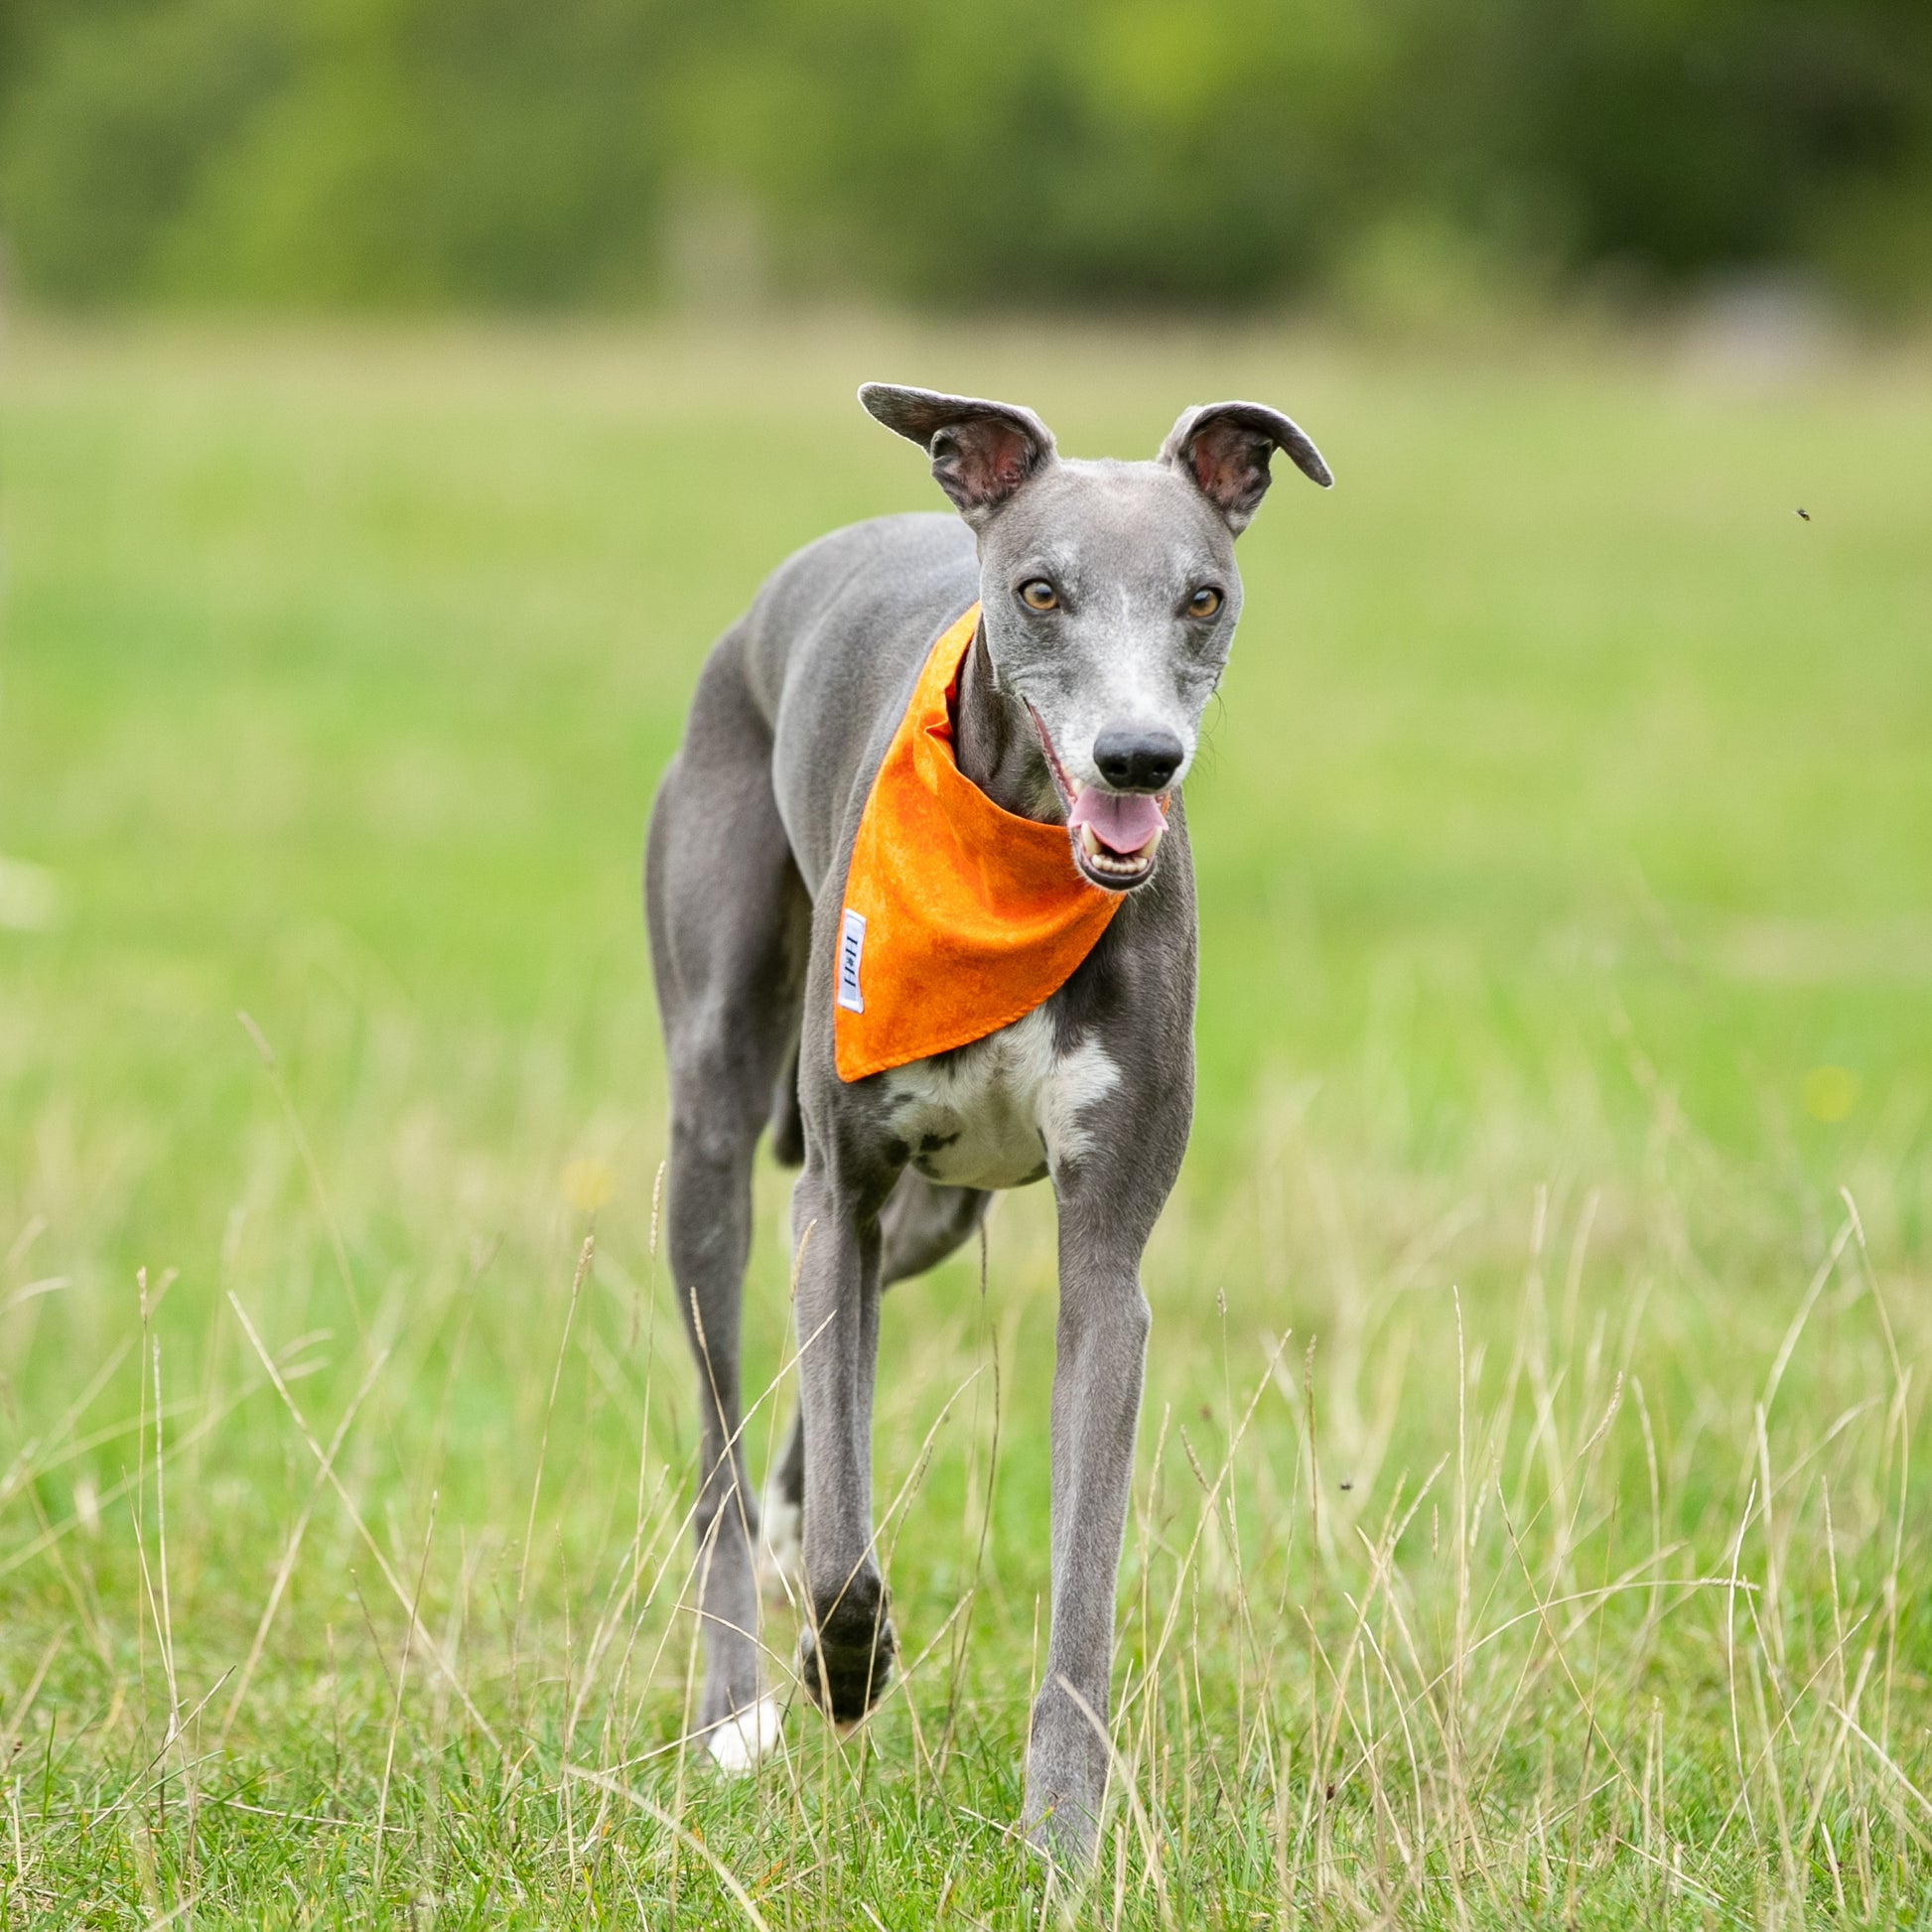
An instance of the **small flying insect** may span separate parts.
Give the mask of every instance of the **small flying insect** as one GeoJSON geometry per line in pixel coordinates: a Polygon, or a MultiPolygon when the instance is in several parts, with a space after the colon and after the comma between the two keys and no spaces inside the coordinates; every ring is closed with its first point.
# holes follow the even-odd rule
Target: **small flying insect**
{"type": "Polygon", "coordinates": [[[1801,506],[1796,508],[1795,513],[1799,518],[1808,522],[1811,520],[1809,512],[1801,506]]]}

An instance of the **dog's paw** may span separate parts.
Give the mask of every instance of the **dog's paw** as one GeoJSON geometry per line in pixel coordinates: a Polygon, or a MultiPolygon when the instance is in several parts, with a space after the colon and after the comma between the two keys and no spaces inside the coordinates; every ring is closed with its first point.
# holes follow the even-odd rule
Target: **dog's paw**
{"type": "Polygon", "coordinates": [[[1043,1791],[1034,1784],[1026,1793],[1020,1825],[1027,1848],[1056,1871],[1071,1876],[1084,1871],[1093,1862],[1098,1842],[1099,1808],[1096,1800],[1062,1791],[1043,1791]]]}
{"type": "Polygon", "coordinates": [[[780,1747],[782,1739],[781,1714],[777,1700],[767,1694],[751,1707],[736,1712],[711,1728],[704,1740],[712,1759],[728,1774],[742,1775],[754,1769],[758,1763],[780,1747]]]}
{"type": "Polygon", "coordinates": [[[800,1631],[799,1676],[807,1697],[844,1731],[862,1721],[882,1696],[890,1680],[897,1647],[894,1630],[876,1587],[869,1603],[855,1591],[847,1594],[824,1618],[800,1631]]]}
{"type": "Polygon", "coordinates": [[[804,1589],[801,1506],[767,1491],[761,1505],[758,1563],[759,1582],[766,1593],[797,1601],[804,1589]]]}

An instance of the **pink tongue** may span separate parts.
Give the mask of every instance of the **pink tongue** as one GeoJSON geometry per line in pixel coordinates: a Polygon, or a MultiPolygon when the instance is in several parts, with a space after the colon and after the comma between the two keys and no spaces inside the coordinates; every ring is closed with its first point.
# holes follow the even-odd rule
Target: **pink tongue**
{"type": "Polygon", "coordinates": [[[1164,829],[1165,820],[1158,797],[1145,794],[1113,794],[1092,786],[1082,789],[1073,805],[1067,822],[1075,830],[1090,824],[1102,844],[1117,855],[1129,855],[1142,849],[1164,829]]]}

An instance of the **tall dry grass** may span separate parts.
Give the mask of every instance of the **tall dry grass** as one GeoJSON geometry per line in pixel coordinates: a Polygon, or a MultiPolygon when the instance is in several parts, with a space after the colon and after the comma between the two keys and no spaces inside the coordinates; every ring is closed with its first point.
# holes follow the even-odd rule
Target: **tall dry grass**
{"type": "MultiPolygon", "coordinates": [[[[36,1230],[140,1173],[140,1147],[51,1111],[14,1213],[3,1343],[16,1438],[3,1478],[8,1895],[17,1908],[106,1924],[239,1915],[795,1924],[1074,1918],[1079,1923],[1895,1922],[1925,1907],[1929,1845],[1924,1512],[1912,1484],[1924,1285],[1899,1262],[1899,1145],[1874,1134],[1853,1188],[1811,1229],[1787,1193],[1696,1137],[1660,1088],[1641,1158],[1623,1161],[1571,1091],[1561,1133],[1522,1117],[1455,1172],[1405,1166],[1401,1119],[1282,1084],[1256,1113],[1245,1173],[1190,1175],[1148,1260],[1156,1342],[1122,1584],[1108,1820],[1095,1871],[1050,1879],[1013,1839],[1026,1715],[1045,1638],[1045,1407],[1052,1298],[1049,1202],[1002,1202],[986,1250],[891,1297],[877,1416],[879,1530],[906,1663],[873,1722],[843,1743],[795,1696],[791,1607],[769,1606],[766,1669],[789,1703],[785,1754],[734,1785],[684,1741],[698,1657],[688,1602],[693,1381],[655,1242],[656,1126],[647,1107],[575,1122],[554,1038],[468,1068],[473,1100],[511,1131],[479,1130],[454,1067],[417,1065],[406,1019],[321,1001],[305,1096],[251,1023],[258,1089],[220,1250],[121,1283],[35,1277],[36,1230]]],[[[748,1317],[758,1379],[746,1431],[760,1464],[789,1414],[781,1175],[766,1173],[748,1317]]]]}

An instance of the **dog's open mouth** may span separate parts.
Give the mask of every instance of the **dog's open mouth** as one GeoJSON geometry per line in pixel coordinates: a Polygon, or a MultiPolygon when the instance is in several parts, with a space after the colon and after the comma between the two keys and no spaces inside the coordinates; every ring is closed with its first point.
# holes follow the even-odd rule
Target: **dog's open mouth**
{"type": "Polygon", "coordinates": [[[1030,704],[1029,710],[1042,747],[1048,769],[1067,813],[1067,824],[1075,866],[1090,882],[1110,891],[1127,891],[1152,877],[1159,845],[1166,830],[1165,797],[1144,793],[1120,793],[1074,782],[1065,772],[1042,721],[1030,704]]]}

